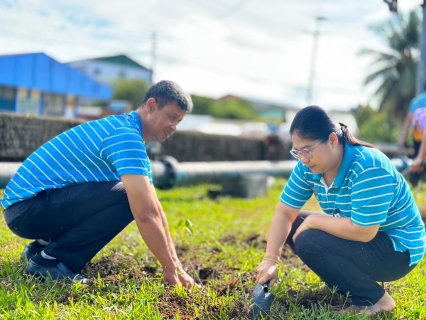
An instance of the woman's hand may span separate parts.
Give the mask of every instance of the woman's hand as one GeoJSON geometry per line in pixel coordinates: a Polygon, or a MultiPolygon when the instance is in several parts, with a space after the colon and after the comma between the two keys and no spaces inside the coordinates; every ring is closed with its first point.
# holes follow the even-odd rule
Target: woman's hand
{"type": "Polygon", "coordinates": [[[294,243],[296,243],[296,239],[300,233],[309,229],[311,229],[310,225],[309,224],[309,218],[312,218],[309,216],[307,217],[306,217],[304,221],[298,228],[294,234],[292,239],[294,243]]]}
{"type": "Polygon", "coordinates": [[[270,260],[263,260],[259,267],[257,268],[257,272],[256,283],[263,284],[267,281],[270,280],[270,286],[272,286],[275,282],[278,276],[278,261],[272,261],[272,259],[270,260]]]}

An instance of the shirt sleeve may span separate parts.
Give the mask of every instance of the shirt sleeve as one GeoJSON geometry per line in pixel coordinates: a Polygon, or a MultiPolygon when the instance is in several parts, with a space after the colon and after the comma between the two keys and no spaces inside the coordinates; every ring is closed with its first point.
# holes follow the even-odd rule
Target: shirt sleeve
{"type": "Polygon", "coordinates": [[[303,207],[305,203],[309,200],[313,192],[309,185],[306,181],[304,171],[304,167],[303,163],[299,161],[292,173],[280,197],[280,201],[284,204],[292,208],[299,209],[303,207]]]}
{"type": "Polygon", "coordinates": [[[386,221],[391,202],[397,186],[397,181],[385,170],[381,168],[369,168],[365,170],[354,180],[351,193],[352,208],[351,215],[351,221],[355,224],[366,227],[369,226],[380,225],[386,221]]]}
{"type": "Polygon", "coordinates": [[[426,108],[420,108],[415,111],[413,115],[412,122],[413,126],[418,126],[421,130],[425,130],[426,128],[426,108]]]}
{"type": "Polygon", "coordinates": [[[104,140],[101,152],[101,156],[112,164],[117,171],[119,176],[126,174],[131,174],[144,175],[148,177],[151,185],[153,184],[152,177],[152,172],[149,158],[148,158],[145,144],[141,136],[131,129],[123,128],[116,131],[104,140]]]}
{"type": "Polygon", "coordinates": [[[408,112],[412,114],[412,112],[413,114],[416,108],[416,103],[417,99],[413,99],[410,103],[409,107],[408,112]]]}

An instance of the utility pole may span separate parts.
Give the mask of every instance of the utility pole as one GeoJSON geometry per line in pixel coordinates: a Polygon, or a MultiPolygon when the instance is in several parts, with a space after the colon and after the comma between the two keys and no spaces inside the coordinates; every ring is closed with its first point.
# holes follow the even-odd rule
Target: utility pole
{"type": "Polygon", "coordinates": [[[396,13],[397,11],[397,0],[384,0],[385,3],[387,3],[390,11],[396,13]]]}
{"type": "MultiPolygon", "coordinates": [[[[426,69],[425,71],[426,65],[426,0],[423,0],[422,9],[423,14],[422,21],[422,28],[420,36],[420,59],[418,64],[416,84],[416,96],[426,91],[426,81],[425,77],[426,69]]],[[[396,13],[397,11],[397,0],[384,0],[384,2],[388,4],[390,11],[396,13]]]]}
{"type": "Polygon", "coordinates": [[[316,25],[315,30],[312,34],[314,38],[311,60],[310,71],[307,92],[307,104],[310,105],[312,101],[313,92],[314,88],[315,70],[317,52],[318,48],[318,43],[320,35],[321,35],[320,30],[320,25],[322,21],[326,20],[325,17],[321,16],[317,16],[316,18],[315,16],[316,21],[316,25]]]}
{"type": "Polygon", "coordinates": [[[156,58],[157,36],[155,31],[153,31],[152,35],[152,39],[151,58],[151,68],[152,76],[151,80],[154,85],[155,81],[155,79],[154,74],[155,76],[156,58]]]}
{"type": "Polygon", "coordinates": [[[423,93],[426,89],[425,73],[426,63],[426,0],[424,0],[422,6],[423,17],[422,20],[422,28],[420,38],[420,59],[418,65],[417,76],[416,91],[416,95],[423,93]]]}

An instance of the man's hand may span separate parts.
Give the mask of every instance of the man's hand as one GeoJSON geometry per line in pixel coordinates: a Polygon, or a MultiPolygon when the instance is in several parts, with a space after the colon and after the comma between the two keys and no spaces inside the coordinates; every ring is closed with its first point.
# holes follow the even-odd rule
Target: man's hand
{"type": "Polygon", "coordinates": [[[183,269],[180,269],[178,272],[178,276],[180,281],[186,288],[190,288],[190,287],[194,286],[195,283],[192,277],[186,273],[183,269]]]}
{"type": "Polygon", "coordinates": [[[275,282],[278,276],[278,263],[268,260],[263,260],[259,267],[257,268],[257,272],[256,283],[263,284],[268,280],[270,280],[270,286],[272,286],[275,282]]]}
{"type": "Polygon", "coordinates": [[[179,275],[178,277],[177,269],[170,268],[167,268],[164,273],[164,281],[170,284],[171,285],[176,285],[180,284],[179,275]]]}
{"type": "Polygon", "coordinates": [[[182,268],[166,268],[164,275],[164,281],[170,284],[171,285],[176,285],[181,284],[187,288],[188,288],[192,287],[195,283],[192,277],[187,274],[182,268]]]}
{"type": "Polygon", "coordinates": [[[399,140],[398,142],[398,146],[401,147],[406,148],[407,146],[406,140],[406,136],[402,136],[399,140]]]}
{"type": "Polygon", "coordinates": [[[415,173],[421,173],[423,170],[423,160],[424,159],[416,157],[418,158],[415,158],[411,166],[411,171],[415,173]]]}

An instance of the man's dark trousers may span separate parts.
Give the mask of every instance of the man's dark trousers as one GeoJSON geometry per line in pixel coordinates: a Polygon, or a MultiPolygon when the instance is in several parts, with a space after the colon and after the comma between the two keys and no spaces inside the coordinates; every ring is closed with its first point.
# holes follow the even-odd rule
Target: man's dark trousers
{"type": "Polygon", "coordinates": [[[109,242],[134,219],[131,212],[126,192],[122,182],[98,182],[96,183],[85,183],[73,185],[57,189],[46,190],[39,193],[34,197],[14,204],[5,210],[4,214],[6,222],[11,230],[20,237],[31,239],[50,239],[50,242],[44,250],[46,254],[57,259],[78,272],[109,242]]]}

